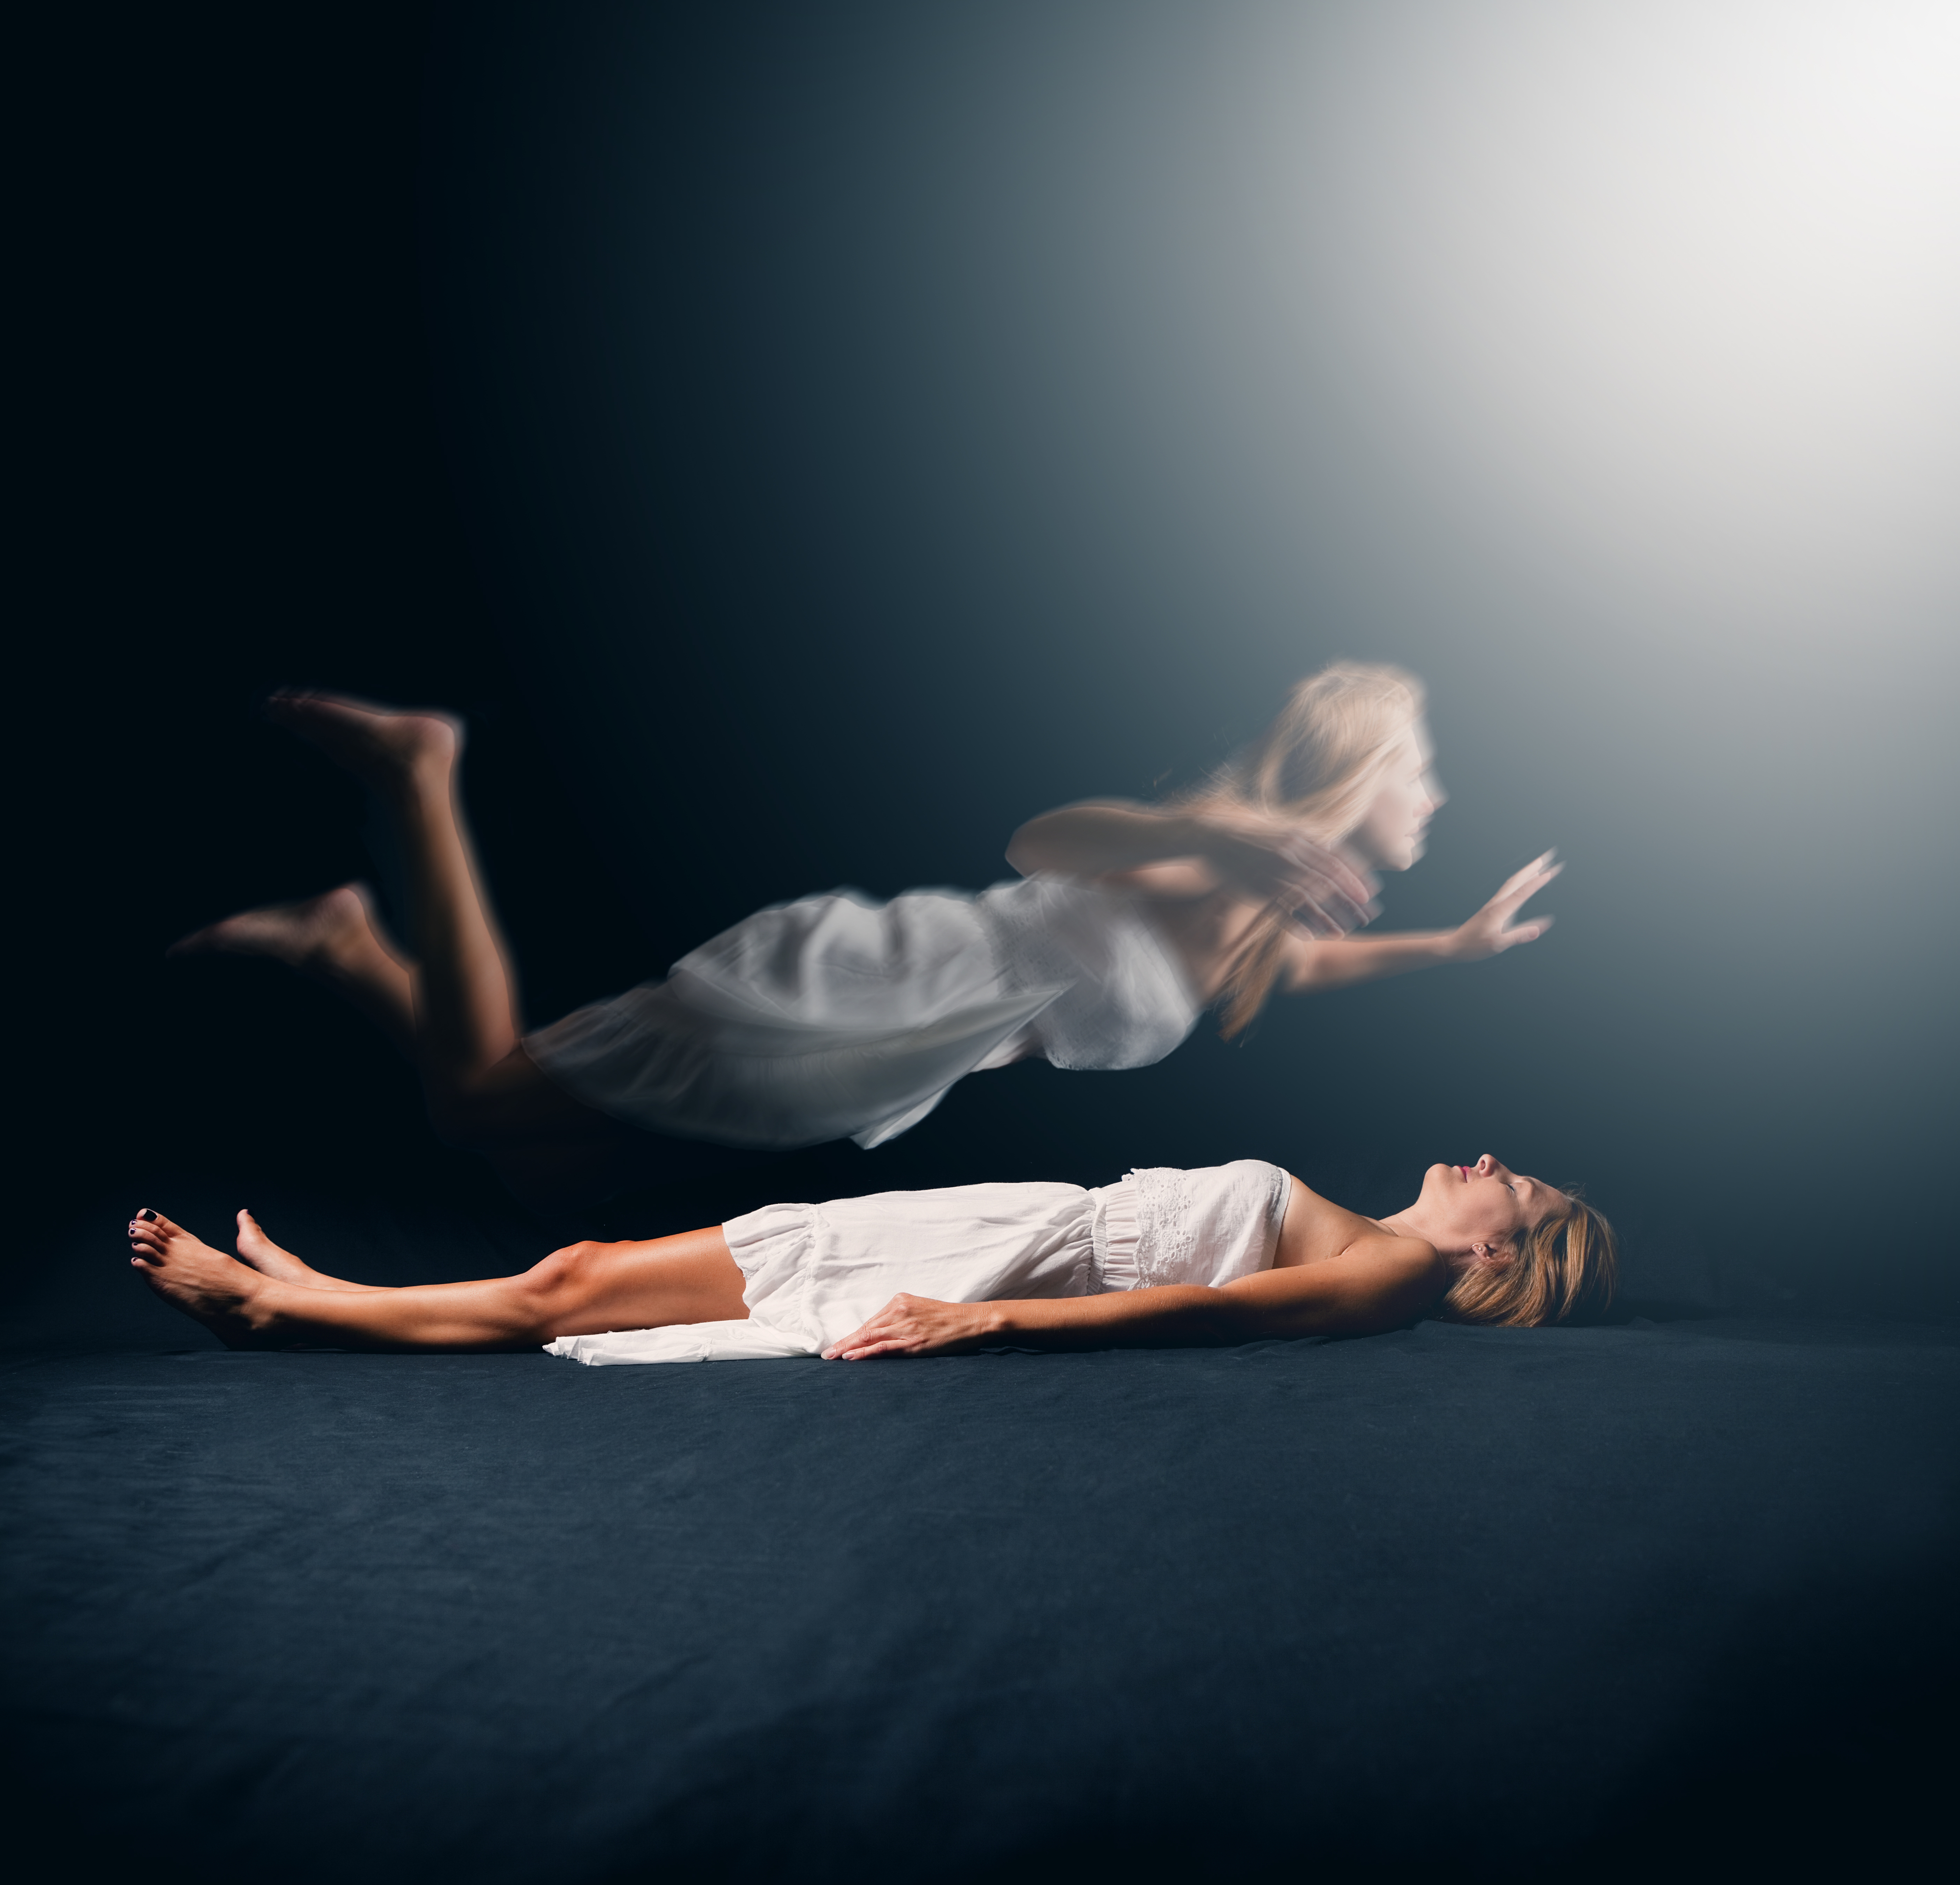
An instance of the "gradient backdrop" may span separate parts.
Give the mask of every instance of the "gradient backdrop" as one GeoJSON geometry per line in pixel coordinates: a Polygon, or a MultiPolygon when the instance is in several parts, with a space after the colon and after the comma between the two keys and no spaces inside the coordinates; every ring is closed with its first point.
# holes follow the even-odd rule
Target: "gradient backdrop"
{"type": "Polygon", "coordinates": [[[909,1138],[671,1183],[617,1206],[610,1227],[644,1231],[762,1196],[1271,1157],[1366,1208],[1389,1208],[1427,1162],[1491,1152],[1548,1178],[1580,1177],[1629,1234],[1631,1292],[1651,1301],[1947,1313],[1960,1304],[1952,1231],[1960,532],[1960,14],[1905,0],[1180,0],[715,5],[352,11],[307,23],[222,17],[65,50],[100,81],[69,158],[95,211],[69,237],[71,396],[46,478],[77,541],[46,617],[66,689],[132,690],[172,750],[114,749],[76,778],[59,725],[44,727],[43,890],[83,919],[36,959],[51,998],[23,1024],[53,1158],[84,1194],[115,1175],[482,1192],[469,1162],[433,1146],[402,1073],[312,994],[251,964],[158,967],[161,943],[229,907],[367,871],[355,798],[248,715],[256,689],[289,678],[448,702],[476,716],[470,798],[539,1021],[648,973],[757,905],[833,885],[985,884],[1016,823],[1055,802],[1188,782],[1261,724],[1287,682],[1337,655],[1403,661],[1427,680],[1448,804],[1424,864],[1387,888],[1386,925],[1453,922],[1548,844],[1569,858],[1548,938],[1499,961],[1273,1007],[1243,1044],[1201,1036],[1162,1067],[1112,1079],[1026,1066],[972,1080],[909,1138]],[[168,1103],[120,1072],[130,1040],[164,1044],[168,1103]]]}

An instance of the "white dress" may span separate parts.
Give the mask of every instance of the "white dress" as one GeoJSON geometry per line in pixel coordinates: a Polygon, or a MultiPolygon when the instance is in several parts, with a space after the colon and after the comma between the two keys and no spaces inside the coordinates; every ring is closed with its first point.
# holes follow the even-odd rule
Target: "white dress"
{"type": "Polygon", "coordinates": [[[1113,1186],[1090,1189],[1062,1183],[983,1184],[932,1190],[889,1192],[829,1203],[768,1205],[723,1225],[730,1250],[744,1275],[747,1319],[558,1338],[546,1352],[592,1364],[812,1355],[858,1328],[901,1291],[951,1302],[1076,1297],[1173,1284],[1217,1285],[1271,1266],[1291,1186],[1287,1173],[1264,1161],[1241,1161],[1212,1169],[1138,1168],[1113,1186]]]}
{"type": "Polygon", "coordinates": [[[1064,1068],[1139,1068],[1164,1058],[1188,1034],[1202,1009],[1179,963],[1131,895],[1071,879],[1037,875],[982,892],[918,891],[875,905],[845,891],[808,898],[753,915],[680,960],[665,980],[642,985],[525,1036],[527,1052],[554,1082],[593,1108],[648,1131],[740,1146],[787,1148],[848,1137],[868,1148],[915,1125],[965,1074],[1039,1053],[1064,1068]]]}

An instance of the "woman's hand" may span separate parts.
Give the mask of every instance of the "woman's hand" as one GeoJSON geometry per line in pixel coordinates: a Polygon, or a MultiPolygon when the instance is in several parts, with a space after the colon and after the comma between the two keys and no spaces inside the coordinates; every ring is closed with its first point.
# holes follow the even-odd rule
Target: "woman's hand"
{"type": "Polygon", "coordinates": [[[1542,915],[1516,925],[1512,920],[1522,904],[1560,874],[1564,867],[1549,851],[1508,878],[1492,899],[1449,937],[1450,959],[1466,962],[1487,959],[1518,944],[1535,941],[1551,926],[1552,917],[1542,915]]]}
{"type": "Polygon", "coordinates": [[[879,1356],[921,1355],[958,1352],[981,1345],[996,1331],[989,1304],[947,1303],[901,1293],[855,1331],[822,1351],[823,1358],[856,1361],[879,1356]]]}
{"type": "Polygon", "coordinates": [[[1341,852],[1308,838],[1290,825],[1252,813],[1212,812],[1198,820],[1204,841],[1203,854],[1227,884],[1255,903],[1281,904],[1309,934],[1322,938],[1341,936],[1367,922],[1376,912],[1375,884],[1341,852]]]}

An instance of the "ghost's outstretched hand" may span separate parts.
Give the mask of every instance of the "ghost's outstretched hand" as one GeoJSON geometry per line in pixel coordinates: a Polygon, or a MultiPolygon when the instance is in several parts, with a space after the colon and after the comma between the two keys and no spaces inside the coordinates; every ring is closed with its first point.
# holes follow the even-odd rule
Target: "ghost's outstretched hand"
{"type": "Polygon", "coordinates": [[[1535,941],[1551,926],[1552,917],[1542,914],[1519,922],[1514,920],[1522,905],[1558,875],[1564,867],[1549,851],[1507,879],[1495,895],[1452,935],[1451,954],[1459,961],[1477,961],[1498,954],[1518,944],[1535,941]]]}

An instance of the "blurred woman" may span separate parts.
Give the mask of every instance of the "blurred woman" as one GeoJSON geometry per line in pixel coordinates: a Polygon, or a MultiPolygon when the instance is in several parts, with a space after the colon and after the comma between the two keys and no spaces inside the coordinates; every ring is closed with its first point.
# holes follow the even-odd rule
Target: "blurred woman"
{"type": "Polygon", "coordinates": [[[1198,791],[1156,807],[1102,801],[1042,814],[1014,834],[1007,857],[1023,877],[981,893],[912,892],[878,905],[841,891],[759,912],[684,957],[667,976],[527,1033],[506,952],[482,887],[455,790],[462,727],[442,713],[400,712],[317,693],[276,696],[269,711],[374,791],[395,822],[409,881],[409,946],[387,936],[361,886],[238,915],[184,938],[173,950],[271,955],[332,986],[384,1029],[418,1068],[438,1132],[491,1157],[518,1195],[542,1200],[600,1190],[630,1129],[748,1148],[795,1148],[847,1137],[873,1147],[915,1125],[961,1077],[1037,1054],[1068,1069],[1136,1068],[1169,1055],[1216,1002],[1228,1035],[1243,1030],[1272,991],[1322,989],[1437,963],[1480,960],[1538,937],[1550,920],[1514,921],[1521,905],[1558,873],[1549,853],[1513,877],[1458,929],[1360,938],[1345,935],[1372,914],[1373,872],[1412,865],[1439,804],[1419,683],[1392,667],[1340,664],[1303,681],[1252,750],[1198,791]]]}

